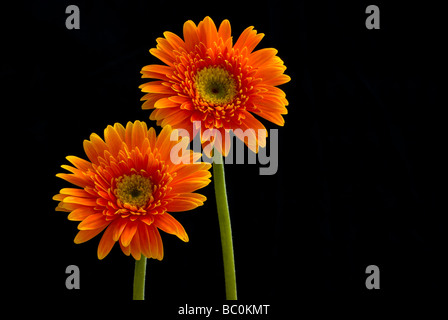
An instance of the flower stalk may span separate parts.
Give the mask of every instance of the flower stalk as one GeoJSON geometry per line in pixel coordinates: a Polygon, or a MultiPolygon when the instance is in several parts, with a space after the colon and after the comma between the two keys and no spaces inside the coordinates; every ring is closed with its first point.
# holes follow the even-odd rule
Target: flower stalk
{"type": "Polygon", "coordinates": [[[134,282],[133,285],[133,300],[144,300],[145,288],[146,266],[147,262],[147,258],[143,256],[139,260],[135,260],[134,282]]]}
{"type": "Polygon", "coordinates": [[[213,177],[218,216],[220,230],[223,258],[226,294],[226,300],[237,300],[236,278],[232,236],[231,225],[227,197],[225,181],[225,176],[223,159],[221,154],[217,152],[213,166],[213,177]]]}

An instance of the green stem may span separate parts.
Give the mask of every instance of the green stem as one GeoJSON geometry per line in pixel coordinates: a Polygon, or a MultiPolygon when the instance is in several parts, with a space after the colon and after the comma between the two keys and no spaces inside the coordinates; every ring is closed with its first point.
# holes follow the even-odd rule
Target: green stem
{"type": "Polygon", "coordinates": [[[222,156],[217,152],[216,152],[214,159],[219,163],[213,162],[213,176],[219,223],[220,229],[222,248],[224,267],[225,284],[226,292],[226,300],[237,300],[237,295],[234,256],[231,227],[231,225],[226,191],[224,167],[222,156]]]}
{"type": "Polygon", "coordinates": [[[145,286],[146,265],[147,259],[145,256],[142,256],[140,260],[135,260],[134,282],[133,291],[133,300],[144,300],[145,286]]]}

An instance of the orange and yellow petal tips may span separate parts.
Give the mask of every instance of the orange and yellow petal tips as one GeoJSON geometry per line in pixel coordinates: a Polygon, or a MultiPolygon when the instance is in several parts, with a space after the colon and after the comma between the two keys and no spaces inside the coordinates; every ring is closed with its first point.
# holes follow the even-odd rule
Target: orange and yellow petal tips
{"type": "MultiPolygon", "coordinates": [[[[188,130],[192,139],[197,132],[201,133],[208,129],[218,130],[223,141],[228,141],[230,130],[240,129],[244,131],[250,129],[256,132],[266,132],[264,125],[256,118],[254,114],[280,126],[284,125],[283,115],[288,114],[286,94],[276,86],[289,82],[291,78],[283,72],[287,69],[283,62],[277,55],[277,50],[272,47],[253,51],[265,35],[249,27],[244,30],[234,44],[229,20],[223,20],[218,29],[210,17],[207,17],[197,25],[192,20],[185,22],[183,29],[183,38],[171,32],[165,32],[163,38],[158,38],[156,48],[151,49],[150,53],[162,61],[164,65],[152,64],[142,68],[142,77],[156,80],[140,85],[142,92],[146,93],[142,98],[143,102],[142,109],[153,109],[150,115],[150,120],[156,120],[158,125],[164,126],[169,125],[173,127],[188,130]],[[193,122],[200,122],[200,128],[194,128],[193,122]]],[[[245,143],[256,153],[259,146],[265,146],[266,133],[249,137],[245,143]]],[[[226,156],[230,148],[230,143],[222,143],[218,142],[214,145],[226,156]]]]}
{"type": "Polygon", "coordinates": [[[118,123],[105,129],[104,140],[94,132],[84,143],[84,148],[88,161],[71,155],[66,158],[72,165],[61,166],[69,172],[56,175],[77,187],[71,188],[63,188],[53,199],[60,202],[55,210],[69,212],[68,219],[74,221],[80,221],[78,226],[79,232],[74,239],[75,243],[82,243],[89,240],[103,232],[98,248],[98,258],[102,259],[107,256],[117,241],[123,252],[139,260],[142,256],[162,260],[164,253],[160,230],[175,235],[186,243],[189,239],[184,227],[169,213],[191,210],[203,204],[206,197],[194,191],[209,185],[211,176],[209,163],[197,162],[201,155],[190,150],[186,156],[190,159],[179,164],[171,163],[170,154],[171,148],[179,142],[177,131],[168,125],[164,127],[158,136],[153,128],[148,129],[144,122],[130,122],[124,127],[118,123]]]}

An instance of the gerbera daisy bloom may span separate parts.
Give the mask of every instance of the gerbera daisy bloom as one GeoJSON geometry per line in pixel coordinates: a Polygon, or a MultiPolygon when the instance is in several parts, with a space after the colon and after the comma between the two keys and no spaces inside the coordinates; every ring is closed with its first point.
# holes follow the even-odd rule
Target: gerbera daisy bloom
{"type": "Polygon", "coordinates": [[[172,32],[164,32],[164,38],[157,38],[157,46],[149,52],[167,65],[149,65],[142,68],[143,78],[159,79],[139,86],[147,94],[142,97],[144,109],[154,109],[150,115],[150,120],[156,120],[159,126],[170,125],[174,128],[180,128],[188,130],[191,140],[199,131],[203,142],[210,138],[201,136],[205,130],[212,129],[212,138],[205,143],[211,142],[226,156],[230,148],[229,131],[238,129],[234,134],[246,143],[251,150],[258,152],[258,146],[265,146],[267,132],[263,124],[252,115],[254,114],[281,126],[285,125],[282,115],[286,114],[288,102],[283,91],[275,86],[290,82],[290,77],[284,74],[286,68],[282,60],[277,55],[277,49],[269,48],[253,51],[264,35],[249,27],[243,31],[234,45],[229,20],[224,20],[217,29],[211,17],[207,17],[197,25],[191,20],[185,23],[183,29],[184,40],[172,32]],[[200,121],[200,128],[193,127],[195,121],[200,121]],[[218,130],[222,139],[214,139],[218,130]]]}
{"type": "Polygon", "coordinates": [[[79,187],[61,189],[54,199],[60,202],[55,210],[69,212],[68,219],[74,221],[81,221],[78,226],[79,231],[74,240],[77,244],[90,240],[104,230],[98,248],[98,258],[103,260],[118,240],[123,252],[139,260],[142,254],[148,258],[163,259],[163,247],[159,230],[175,235],[187,243],[189,239],[183,227],[169,212],[187,211],[202,205],[206,196],[192,192],[209,184],[211,175],[209,171],[211,164],[196,162],[202,155],[191,151],[183,156],[189,157],[189,164],[175,165],[170,161],[170,149],[177,143],[188,145],[189,138],[170,140],[172,136],[176,137],[177,131],[166,125],[157,138],[154,128],[148,129],[145,123],[137,121],[133,123],[129,122],[125,129],[120,123],[107,127],[104,132],[104,140],[94,133],[84,143],[84,149],[90,161],[73,156],[66,157],[74,166],[62,165],[69,173],[61,173],[57,176],[79,187]]]}

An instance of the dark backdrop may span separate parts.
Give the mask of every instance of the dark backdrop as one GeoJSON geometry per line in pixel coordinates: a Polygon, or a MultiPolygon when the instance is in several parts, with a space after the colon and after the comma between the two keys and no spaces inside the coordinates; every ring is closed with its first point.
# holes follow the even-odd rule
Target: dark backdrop
{"type": "MultiPolygon", "coordinates": [[[[365,9],[370,1],[300,1],[204,2],[134,1],[39,1],[5,12],[6,16],[17,13],[1,30],[8,50],[3,49],[2,78],[13,98],[4,108],[14,110],[13,117],[3,113],[3,124],[14,124],[6,133],[5,169],[15,175],[6,182],[11,189],[4,197],[11,199],[2,215],[11,220],[4,232],[9,274],[25,297],[55,301],[127,301],[132,297],[133,260],[123,254],[117,245],[102,262],[96,258],[99,236],[80,246],[73,243],[77,224],[66,219],[67,214],[53,211],[57,203],[50,198],[68,184],[55,177],[68,154],[85,157],[81,142],[93,132],[100,134],[109,123],[143,120],[153,126],[148,111],[141,110],[140,73],[142,66],[159,62],[148,51],[165,30],[182,35],[182,25],[188,18],[197,23],[209,14],[217,25],[224,19],[230,19],[234,40],[248,25],[267,35],[257,48],[276,47],[292,80],[282,87],[290,103],[285,126],[280,128],[263,121],[267,128],[279,128],[279,169],[273,176],[258,176],[258,165],[226,165],[227,185],[233,230],[239,297],[246,302],[296,308],[304,298],[321,301],[347,295],[371,299],[386,296],[399,297],[405,294],[420,296],[443,291],[446,281],[446,225],[441,221],[446,212],[442,159],[444,122],[441,114],[446,105],[441,81],[443,31],[441,9],[428,2],[421,3],[374,1],[381,11],[381,30],[367,30],[365,9]],[[365,286],[365,267],[373,264],[381,268],[380,290],[368,291],[365,286]],[[71,264],[79,266],[81,273],[81,290],[65,289],[65,268],[71,264]],[[71,4],[79,5],[81,16],[81,30],[67,30],[65,8],[71,4]]],[[[204,206],[190,212],[174,214],[191,236],[188,245],[170,235],[162,234],[165,251],[164,261],[148,260],[147,299],[155,306],[174,306],[165,310],[170,313],[185,302],[220,302],[224,300],[224,292],[219,233],[212,184],[200,191],[209,197],[204,206]]]]}

